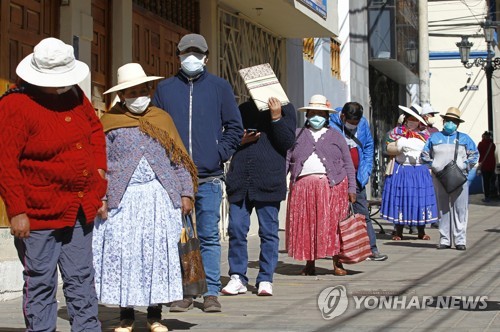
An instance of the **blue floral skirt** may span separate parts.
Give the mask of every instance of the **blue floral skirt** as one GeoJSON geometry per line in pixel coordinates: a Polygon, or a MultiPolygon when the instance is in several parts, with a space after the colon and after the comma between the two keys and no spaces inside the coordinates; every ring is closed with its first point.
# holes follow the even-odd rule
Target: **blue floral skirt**
{"type": "Polygon", "coordinates": [[[109,210],[107,221],[96,218],[94,226],[93,245],[96,290],[99,301],[104,304],[119,305],[123,307],[138,306],[146,306],[179,300],[183,299],[181,271],[178,248],[182,224],[180,208],[175,208],[167,192],[156,178],[154,173],[145,159],[142,159],[132,177],[118,208],[109,210]]]}
{"type": "Polygon", "coordinates": [[[395,162],[393,174],[386,177],[383,192],[380,214],[382,218],[395,224],[400,224],[414,226],[424,225],[427,223],[433,223],[438,221],[438,212],[434,188],[432,178],[428,167],[424,165],[403,165],[395,162]]]}

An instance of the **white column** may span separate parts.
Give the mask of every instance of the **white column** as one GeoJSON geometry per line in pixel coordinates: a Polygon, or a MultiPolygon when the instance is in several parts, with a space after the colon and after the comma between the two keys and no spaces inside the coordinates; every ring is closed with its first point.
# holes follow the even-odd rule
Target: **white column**
{"type": "Polygon", "coordinates": [[[429,72],[429,52],[428,29],[428,0],[418,0],[419,24],[419,68],[420,90],[420,104],[430,103],[429,72]]]}

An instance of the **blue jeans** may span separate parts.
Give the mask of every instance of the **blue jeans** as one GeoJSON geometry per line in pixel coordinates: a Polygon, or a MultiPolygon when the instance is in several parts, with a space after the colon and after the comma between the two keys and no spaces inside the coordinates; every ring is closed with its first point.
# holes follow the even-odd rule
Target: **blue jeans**
{"type": "Polygon", "coordinates": [[[196,220],[196,227],[200,244],[201,253],[206,276],[208,292],[203,295],[206,296],[212,295],[217,297],[221,286],[220,277],[220,267],[221,251],[219,227],[220,215],[220,207],[222,199],[222,184],[220,179],[214,179],[213,181],[200,184],[195,198],[196,220]]]}
{"type": "Polygon", "coordinates": [[[365,215],[367,227],[367,232],[369,237],[372,254],[378,254],[378,249],[376,245],[376,236],[370,216],[368,208],[368,205],[366,193],[366,187],[362,188],[357,180],[356,193],[356,201],[353,205],[354,212],[365,215]]]}
{"type": "Polygon", "coordinates": [[[248,284],[247,269],[248,262],[247,237],[250,225],[250,215],[255,207],[259,224],[259,235],[261,242],[260,246],[259,267],[259,272],[256,281],[257,286],[262,281],[272,282],[275,269],[278,261],[279,239],[278,233],[279,227],[278,215],[280,206],[280,202],[268,202],[252,201],[245,199],[239,202],[230,204],[228,232],[229,236],[229,249],[228,253],[229,269],[229,275],[238,274],[244,284],[248,284]]]}

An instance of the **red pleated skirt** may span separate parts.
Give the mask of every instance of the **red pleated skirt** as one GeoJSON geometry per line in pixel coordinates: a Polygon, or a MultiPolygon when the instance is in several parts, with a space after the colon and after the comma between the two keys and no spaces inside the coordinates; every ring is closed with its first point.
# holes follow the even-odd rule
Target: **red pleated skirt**
{"type": "Polygon", "coordinates": [[[321,258],[335,256],[340,252],[339,221],[346,218],[348,213],[348,183],[347,178],[335,186],[330,187],[327,176],[323,175],[312,174],[299,178],[291,187],[288,202],[286,226],[286,246],[289,256],[299,260],[315,260],[321,258]]]}

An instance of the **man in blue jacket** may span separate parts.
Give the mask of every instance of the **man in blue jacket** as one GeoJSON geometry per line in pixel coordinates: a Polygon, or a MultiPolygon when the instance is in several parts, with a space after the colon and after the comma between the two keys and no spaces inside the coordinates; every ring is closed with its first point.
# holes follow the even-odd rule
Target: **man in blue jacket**
{"type": "Polygon", "coordinates": [[[363,108],[358,102],[348,102],[341,108],[337,108],[338,113],[332,113],[330,116],[330,126],[336,129],[343,134],[350,149],[352,159],[356,170],[357,188],[356,202],[353,204],[354,212],[365,215],[372,254],[367,260],[380,261],[388,259],[387,255],[380,254],[376,245],[376,237],[368,209],[366,190],[366,185],[368,182],[372,171],[373,165],[374,145],[368,122],[363,115],[363,108]]]}
{"type": "MultiPolygon", "coordinates": [[[[241,116],[231,87],[227,81],[207,72],[205,68],[209,52],[207,44],[203,36],[196,34],[189,34],[182,37],[178,45],[178,54],[182,67],[176,75],[159,83],[153,99],[153,104],[166,111],[171,115],[183,142],[197,167],[198,173],[198,191],[195,196],[196,226],[201,246],[201,252],[209,291],[204,294],[204,312],[221,312],[221,306],[217,298],[221,287],[220,276],[220,263],[221,253],[219,227],[220,207],[222,196],[223,165],[232,155],[241,141],[243,130],[241,116]]],[[[171,311],[187,311],[193,307],[193,298],[184,299],[171,304],[171,311]]]]}

